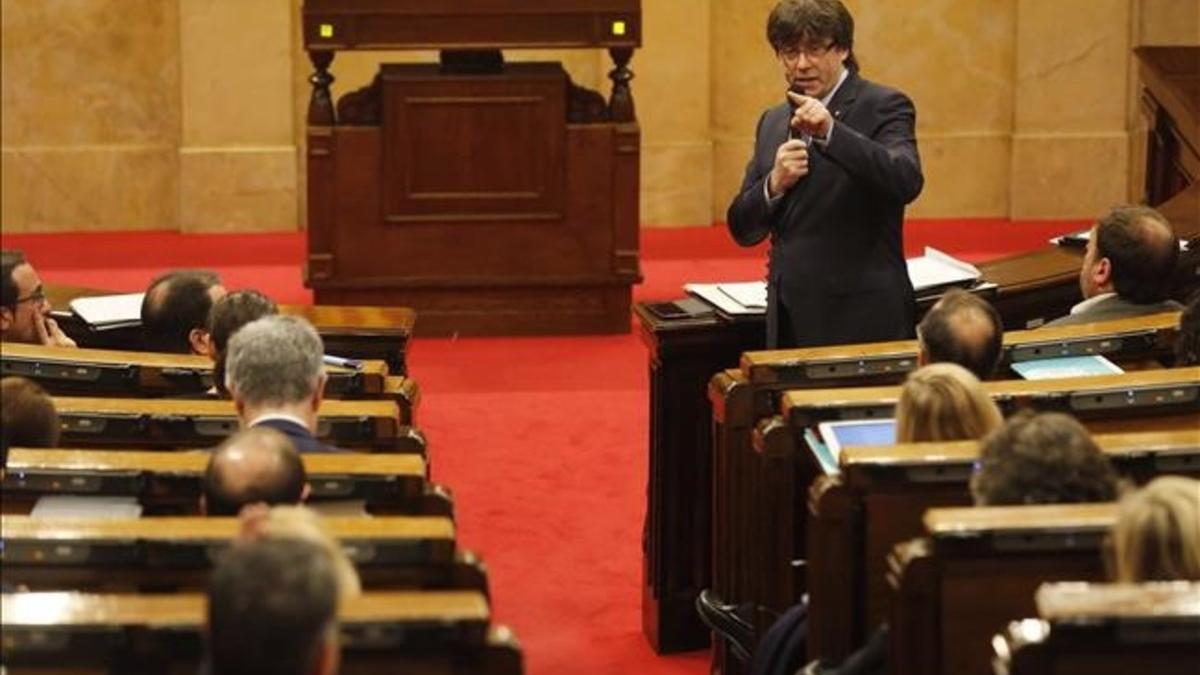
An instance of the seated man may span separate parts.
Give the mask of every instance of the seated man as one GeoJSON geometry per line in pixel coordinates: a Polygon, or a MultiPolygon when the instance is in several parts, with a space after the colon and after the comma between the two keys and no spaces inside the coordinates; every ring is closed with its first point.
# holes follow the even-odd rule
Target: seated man
{"type": "Polygon", "coordinates": [[[229,438],[213,452],[205,472],[200,508],[202,514],[214,516],[236,516],[247,504],[262,503],[268,505],[301,503],[306,499],[310,491],[304,466],[296,450],[289,439],[279,431],[265,425],[241,431],[229,438]]]}
{"type": "Polygon", "coordinates": [[[245,325],[234,334],[228,345],[225,381],[234,403],[242,429],[263,425],[274,428],[286,434],[300,453],[338,451],[316,439],[317,415],[327,378],[323,366],[323,343],[314,328],[302,318],[286,316],[268,316],[245,325]]]}
{"type": "Polygon", "coordinates": [[[330,675],[338,671],[339,657],[337,610],[340,593],[337,574],[329,553],[317,544],[296,537],[243,542],[233,546],[215,568],[208,586],[207,672],[211,675],[330,675]]]}
{"type": "Polygon", "coordinates": [[[50,305],[46,298],[39,276],[20,250],[5,250],[0,252],[0,340],[49,346],[75,347],[76,343],[62,332],[54,319],[50,318],[50,305]]]}
{"type": "Polygon", "coordinates": [[[1092,228],[1080,272],[1080,287],[1084,300],[1072,308],[1070,314],[1050,322],[1048,326],[1069,325],[1140,316],[1180,309],[1180,305],[1168,298],[1171,284],[1179,254],[1179,242],[1169,222],[1155,210],[1141,206],[1124,206],[1113,209],[1092,228]]]}
{"type": "Polygon", "coordinates": [[[964,367],[982,380],[991,376],[1000,360],[1003,338],[1003,325],[997,310],[984,299],[960,289],[952,289],[946,293],[928,312],[917,327],[919,366],[940,362],[950,362],[964,367]]]}
{"type": "Polygon", "coordinates": [[[209,355],[207,325],[209,313],[214,303],[227,293],[216,273],[198,270],[177,270],[162,275],[151,282],[142,303],[141,316],[146,350],[172,353],[209,355]]]}
{"type": "Polygon", "coordinates": [[[60,432],[59,419],[52,399],[37,383],[22,377],[5,377],[0,382],[0,470],[4,467],[9,447],[50,448],[57,446],[60,432]]]}
{"type": "Polygon", "coordinates": [[[228,341],[236,331],[246,324],[264,316],[279,314],[277,306],[271,299],[255,290],[246,289],[229,293],[214,304],[209,314],[207,326],[209,355],[214,361],[214,382],[218,393],[227,394],[224,383],[225,364],[228,341]]]}

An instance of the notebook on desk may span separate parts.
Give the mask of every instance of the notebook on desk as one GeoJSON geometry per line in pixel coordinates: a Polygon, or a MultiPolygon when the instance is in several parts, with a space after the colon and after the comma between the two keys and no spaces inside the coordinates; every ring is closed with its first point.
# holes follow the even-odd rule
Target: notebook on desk
{"type": "Polygon", "coordinates": [[[141,324],[141,308],[145,293],[130,293],[76,298],[70,302],[70,310],[93,329],[100,330],[137,326],[141,324]]]}

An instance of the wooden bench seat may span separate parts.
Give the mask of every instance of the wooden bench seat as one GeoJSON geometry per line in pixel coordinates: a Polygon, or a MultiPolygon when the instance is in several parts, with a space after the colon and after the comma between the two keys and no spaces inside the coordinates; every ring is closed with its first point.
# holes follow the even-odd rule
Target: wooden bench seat
{"type": "MultiPolygon", "coordinates": [[[[3,478],[4,513],[27,514],[39,497],[56,494],[135,497],[147,514],[180,515],[196,514],[204,472],[210,456],[208,451],[170,451],[71,449],[48,450],[12,448],[3,478]]],[[[447,489],[428,482],[428,467],[422,455],[408,453],[321,453],[301,455],[312,491],[309,503],[342,500],[362,500],[370,514],[453,515],[453,501],[447,489]]]]}
{"type": "Polygon", "coordinates": [[[1074,582],[1043,584],[1035,596],[1039,618],[1013,622],[993,640],[993,656],[997,671],[1013,675],[1054,675],[1058,673],[1087,673],[1091,675],[1125,675],[1144,672],[1159,675],[1194,675],[1200,662],[1200,583],[1181,581],[1134,584],[1103,584],[1074,582]]]}
{"type": "MultiPolygon", "coordinates": [[[[83,589],[88,590],[137,589],[171,590],[203,588],[214,560],[238,533],[237,517],[164,517],[123,519],[37,518],[7,515],[0,517],[0,533],[5,547],[0,552],[5,584],[19,584],[37,590],[83,589]]],[[[453,520],[445,517],[322,517],[322,521],[356,564],[365,587],[444,588],[471,588],[486,592],[486,576],[472,555],[457,550],[453,520]]]]}
{"type": "MultiPolygon", "coordinates": [[[[3,624],[2,655],[9,675],[39,675],[53,673],[120,673],[124,675],[158,675],[162,673],[196,673],[202,655],[206,600],[201,594],[157,595],[105,595],[74,593],[5,593],[0,608],[3,624]]],[[[488,600],[482,593],[465,591],[439,592],[370,591],[344,602],[339,611],[342,675],[378,675],[401,672],[416,675],[519,675],[523,670],[521,651],[508,628],[492,625],[488,600]]]]}
{"type": "Polygon", "coordinates": [[[898,545],[889,558],[888,580],[892,590],[890,674],[952,675],[990,672],[990,638],[1011,622],[1034,614],[1034,593],[1041,583],[1053,581],[1101,581],[1105,576],[1103,545],[1116,518],[1116,503],[932,509],[924,515],[925,538],[898,545]]]}
{"type": "MultiPolygon", "coordinates": [[[[888,447],[853,447],[845,449],[840,459],[840,473],[818,476],[809,494],[808,507],[807,575],[821,583],[809,583],[809,655],[836,661],[845,658],[878,625],[887,620],[889,593],[886,580],[886,558],[896,544],[920,535],[923,513],[933,507],[970,506],[969,482],[980,450],[977,441],[902,444],[888,447]]],[[[1166,473],[1200,476],[1200,428],[1176,431],[1096,435],[1095,440],[1122,476],[1140,484],[1166,473]]]]}
{"type": "MultiPolygon", "coordinates": [[[[902,377],[916,368],[919,343],[913,340],[809,348],[746,352],[742,355],[740,369],[750,383],[761,385],[777,384],[786,388],[849,386],[858,383],[875,384],[902,377]]],[[[1010,377],[1014,374],[1007,368],[1015,363],[1066,356],[1102,355],[1118,363],[1138,362],[1171,357],[1178,330],[1180,312],[1166,312],[1147,316],[1032,330],[1009,331],[1004,334],[999,377],[1010,377]]]]}
{"type": "MultiPolygon", "coordinates": [[[[742,353],[740,367],[713,375],[707,388],[712,420],[694,431],[705,436],[673,446],[673,452],[652,457],[649,499],[647,557],[655,591],[665,597],[685,599],[688,613],[698,589],[711,586],[726,598],[745,597],[744,580],[733,579],[718,569],[709,570],[707,560],[732,559],[747,547],[746,538],[754,532],[743,523],[730,520],[740,507],[738,495],[754,495],[765,478],[762,458],[753,451],[753,433],[758,420],[778,413],[783,391],[896,385],[917,366],[917,340],[901,341],[742,353]]],[[[1149,316],[1069,326],[1005,332],[999,377],[1014,378],[1008,367],[1014,363],[1051,357],[1102,354],[1128,370],[1141,370],[1169,360],[1178,331],[1179,312],[1169,312],[1149,316]]]]}
{"type": "MultiPolygon", "coordinates": [[[[764,631],[776,614],[796,602],[805,590],[806,547],[807,503],[811,484],[822,471],[805,437],[808,430],[824,420],[891,418],[902,387],[897,386],[790,390],[782,394],[779,414],[761,420],[753,438],[755,457],[718,467],[730,476],[730,494],[714,505],[714,532],[721,532],[726,545],[713,553],[714,585],[721,596],[731,602],[750,602],[761,608],[755,619],[764,631]]],[[[1200,429],[1200,367],[1139,371],[1120,375],[1035,381],[1015,380],[985,382],[983,386],[1007,415],[1021,409],[1068,412],[1076,416],[1094,433],[1200,429]]]]}
{"type": "MultiPolygon", "coordinates": [[[[203,398],[213,385],[213,363],[208,357],[153,352],[86,349],[69,349],[3,342],[0,346],[0,371],[4,376],[17,375],[33,379],[53,394],[68,395],[149,398],[166,396],[203,398]]],[[[361,369],[325,366],[328,379],[324,395],[328,398],[393,400],[399,405],[403,424],[411,423],[419,395],[417,383],[409,378],[391,375],[385,361],[363,361],[361,369]]]]}
{"type": "MultiPolygon", "coordinates": [[[[83,397],[52,397],[62,425],[61,444],[74,447],[200,447],[215,445],[239,429],[233,402],[222,400],[127,399],[83,397]]],[[[424,452],[424,438],[418,431],[400,423],[399,407],[392,401],[349,401],[330,400],[321,402],[317,436],[338,447],[397,452],[424,452]]]]}

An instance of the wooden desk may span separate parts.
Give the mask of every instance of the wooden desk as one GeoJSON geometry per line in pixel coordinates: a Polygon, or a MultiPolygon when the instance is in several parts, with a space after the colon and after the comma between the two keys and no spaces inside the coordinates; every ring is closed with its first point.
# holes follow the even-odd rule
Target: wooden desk
{"type": "Polygon", "coordinates": [[[638,196],[640,137],[630,87],[629,59],[642,40],[640,0],[497,0],[484,3],[449,3],[426,0],[304,0],[303,41],[315,69],[308,111],[308,253],[304,278],[320,304],[408,304],[420,311],[423,329],[433,334],[518,334],[627,332],[632,284],[641,280],[638,256],[638,196]],[[611,100],[574,85],[559,63],[503,63],[500,49],[544,48],[609,48],[615,64],[611,100]],[[441,49],[447,64],[384,64],[372,82],[333,101],[330,66],[338,50],[441,49]]]}
{"type": "MultiPolygon", "coordinates": [[[[693,605],[699,590],[714,585],[709,566],[714,547],[736,550],[738,533],[712,532],[713,511],[723,509],[713,483],[749,470],[738,462],[753,461],[750,434],[755,421],[775,410],[778,392],[788,388],[846,386],[900,381],[915,365],[916,340],[792,350],[761,351],[761,325],[755,319],[735,322],[714,318],[663,321],[643,305],[635,308],[643,328],[641,336],[650,353],[650,461],[643,582],[643,630],[662,653],[707,645],[708,634],[696,616],[693,605]],[[706,386],[711,374],[734,364],[742,369],[718,375],[706,386]],[[706,399],[695,399],[695,390],[710,386],[706,399]]],[[[1005,333],[1004,364],[1055,355],[1103,354],[1121,364],[1169,356],[1178,327],[1178,312],[1155,316],[1066,327],[1005,333]]]]}
{"type": "MultiPolygon", "coordinates": [[[[52,394],[149,398],[161,396],[205,398],[213,383],[213,363],[209,358],[201,356],[125,350],[73,349],[14,343],[0,343],[0,371],[4,376],[19,375],[36,381],[52,394]]],[[[325,366],[328,379],[325,390],[325,397],[337,399],[383,399],[395,401],[400,407],[403,423],[409,424],[419,396],[419,389],[415,381],[402,376],[390,376],[385,361],[363,361],[361,369],[325,366]]]]}
{"type": "MultiPolygon", "coordinates": [[[[312,323],[322,338],[327,353],[343,357],[384,361],[393,375],[407,375],[407,350],[417,316],[412,309],[401,307],[280,305],[281,314],[300,316],[312,323]]],[[[60,326],[80,347],[119,350],[141,349],[144,345],[140,326],[95,331],[73,314],[56,314],[60,326]]],[[[55,309],[66,310],[73,298],[114,294],[109,290],[56,284],[46,286],[47,297],[55,309]]]]}
{"type": "MultiPolygon", "coordinates": [[[[74,593],[5,593],[0,610],[3,620],[3,656],[10,675],[60,673],[68,666],[74,672],[103,673],[115,664],[119,672],[134,675],[195,672],[201,656],[206,599],[201,595],[94,595],[74,593]]],[[[510,631],[503,627],[489,628],[490,610],[485,596],[472,592],[369,592],[345,602],[339,612],[343,675],[380,675],[399,671],[421,675],[519,675],[523,670],[521,652],[510,631]]]]}
{"type": "MultiPolygon", "coordinates": [[[[5,582],[39,590],[158,590],[203,589],[212,566],[239,530],[237,517],[162,517],[112,520],[106,519],[42,518],[0,515],[5,582]]],[[[457,551],[453,521],[444,517],[325,517],[321,520],[357,567],[364,586],[372,588],[468,588],[487,593],[487,577],[472,554],[457,551]]]]}
{"type": "MultiPolygon", "coordinates": [[[[9,451],[7,467],[3,477],[4,513],[27,514],[40,496],[56,494],[123,496],[136,497],[148,515],[196,514],[209,453],[205,451],[51,450],[14,448],[9,451]]],[[[301,455],[312,491],[309,502],[362,500],[371,514],[452,516],[453,500],[444,488],[427,482],[427,464],[420,454],[381,453],[377,454],[335,453],[301,455]]]]}
{"type": "MultiPolygon", "coordinates": [[[[976,440],[950,443],[919,443],[880,447],[854,447],[843,450],[839,474],[819,475],[808,495],[807,575],[821,582],[809,584],[809,657],[841,661],[865,640],[874,627],[886,621],[889,594],[886,581],[886,560],[890,551],[901,542],[921,534],[922,517],[929,508],[971,505],[969,482],[978,458],[979,444],[976,440]]],[[[1120,475],[1140,485],[1165,473],[1200,476],[1200,428],[1175,431],[1096,435],[1095,439],[1120,475]]]]}
{"type": "MultiPolygon", "coordinates": [[[[232,401],[215,400],[127,399],[76,397],[53,397],[62,428],[62,444],[75,447],[201,447],[215,445],[239,429],[232,401]]],[[[319,413],[317,436],[340,447],[405,452],[424,452],[424,438],[416,430],[399,424],[399,407],[392,401],[347,401],[323,400],[319,413]]]]}
{"type": "MultiPolygon", "coordinates": [[[[728,548],[714,548],[713,579],[719,595],[731,602],[750,602],[760,609],[754,620],[764,631],[776,614],[797,601],[806,588],[806,569],[794,562],[806,559],[807,530],[806,505],[811,485],[822,471],[805,439],[805,430],[824,420],[890,417],[900,391],[900,386],[814,390],[792,390],[781,395],[780,415],[760,421],[753,440],[758,462],[733,482],[738,489],[723,509],[714,509],[714,531],[729,532],[732,543],[728,548]]],[[[1078,416],[1095,434],[1121,431],[1182,430],[1200,428],[1200,366],[1095,377],[1037,381],[996,381],[983,383],[986,390],[1006,413],[1025,408],[1041,411],[1063,410],[1078,416]]]]}
{"type": "Polygon", "coordinates": [[[1034,613],[1034,593],[1039,584],[1050,581],[1098,581],[1104,577],[1103,543],[1116,518],[1116,503],[1066,505],[937,509],[929,511],[923,518],[928,539],[897,547],[889,562],[889,580],[895,593],[891,622],[890,672],[899,675],[944,675],[989,672],[991,637],[1009,622],[1034,613]]]}
{"type": "Polygon", "coordinates": [[[1169,675],[1193,675],[1200,660],[1200,583],[1180,581],[1135,584],[1060,583],[1042,584],[1035,596],[1039,620],[1029,619],[1012,623],[993,639],[993,660],[1013,675],[1051,675],[1065,672],[1113,675],[1141,672],[1169,675]]]}

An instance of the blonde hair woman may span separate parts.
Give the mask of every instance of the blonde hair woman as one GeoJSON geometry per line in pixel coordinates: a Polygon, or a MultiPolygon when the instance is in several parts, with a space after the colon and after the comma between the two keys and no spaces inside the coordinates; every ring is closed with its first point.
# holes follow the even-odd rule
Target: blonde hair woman
{"type": "Polygon", "coordinates": [[[1132,582],[1179,580],[1200,581],[1200,481],[1178,476],[1163,476],[1154,480],[1142,489],[1132,492],[1121,502],[1112,535],[1116,582],[1132,582]]]}
{"type": "Polygon", "coordinates": [[[339,543],[323,524],[319,515],[307,507],[286,505],[268,507],[262,504],[246,506],[240,513],[241,526],[240,539],[249,541],[261,539],[278,539],[283,538],[300,539],[316,544],[328,553],[338,578],[340,596],[344,599],[361,594],[361,583],[355,567],[339,543]]]}
{"type": "Polygon", "coordinates": [[[950,363],[936,363],[922,367],[909,375],[903,386],[896,409],[896,437],[898,443],[979,439],[1002,424],[1003,418],[997,406],[986,393],[977,377],[961,366],[950,363]]]}

